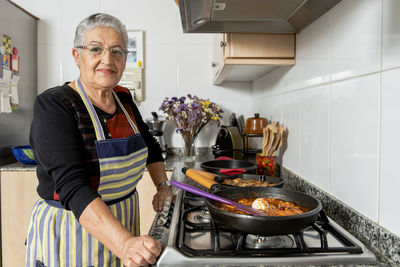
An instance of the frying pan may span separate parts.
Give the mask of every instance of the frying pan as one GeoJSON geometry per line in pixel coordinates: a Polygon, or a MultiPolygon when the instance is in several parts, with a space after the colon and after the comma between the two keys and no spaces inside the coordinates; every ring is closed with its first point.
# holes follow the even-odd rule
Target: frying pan
{"type": "Polygon", "coordinates": [[[320,201],[306,194],[299,192],[280,188],[262,187],[247,187],[242,188],[236,188],[223,190],[215,192],[214,194],[235,201],[240,198],[276,198],[299,205],[308,209],[309,211],[299,215],[283,216],[256,216],[237,214],[221,209],[216,206],[216,201],[207,199],[206,203],[213,220],[218,224],[227,228],[253,234],[266,235],[280,235],[298,232],[313,224],[317,219],[318,215],[322,208],[320,201]]]}
{"type": "Polygon", "coordinates": [[[255,171],[256,169],[256,165],[248,161],[241,160],[237,160],[231,159],[233,160],[214,160],[208,161],[201,163],[201,168],[205,169],[204,170],[216,173],[226,173],[227,171],[236,170],[240,173],[250,173],[255,171]]]}
{"type": "MultiPolygon", "coordinates": [[[[299,215],[283,216],[270,216],[260,217],[233,213],[219,208],[214,200],[207,200],[206,204],[213,219],[217,224],[227,228],[252,234],[267,235],[280,235],[298,232],[313,224],[317,219],[318,215],[322,208],[320,201],[306,194],[299,192],[280,188],[264,187],[239,187],[235,188],[224,189],[214,192],[215,195],[234,201],[240,198],[276,198],[281,200],[290,202],[308,209],[309,211],[299,215]]],[[[199,183],[208,188],[212,186],[214,181],[207,179],[197,179],[199,183]]],[[[185,172],[192,177],[201,176],[194,172],[185,172]]]]}
{"type": "Polygon", "coordinates": [[[189,169],[183,166],[182,172],[190,178],[201,184],[209,189],[213,190],[213,191],[226,189],[229,188],[237,188],[241,186],[238,186],[225,184],[223,183],[225,179],[231,179],[240,178],[244,180],[248,180],[263,181],[271,183],[270,187],[282,187],[285,181],[281,178],[274,177],[262,175],[250,174],[226,175],[220,175],[195,169],[189,169]],[[209,180],[205,180],[205,178],[209,180]]]}

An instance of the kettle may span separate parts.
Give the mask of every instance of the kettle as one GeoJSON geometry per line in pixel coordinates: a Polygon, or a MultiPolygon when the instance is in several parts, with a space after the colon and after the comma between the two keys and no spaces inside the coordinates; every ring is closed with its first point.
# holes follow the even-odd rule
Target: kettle
{"type": "Polygon", "coordinates": [[[212,146],[213,153],[216,158],[221,156],[225,156],[230,157],[234,159],[242,159],[243,142],[242,138],[239,132],[238,127],[234,126],[227,126],[221,125],[218,133],[216,138],[215,145],[212,146]]]}
{"type": "Polygon", "coordinates": [[[160,116],[155,112],[151,112],[151,113],[153,117],[151,118],[146,119],[146,122],[149,127],[151,133],[156,136],[161,132],[161,136],[164,130],[166,121],[165,117],[161,116],[160,116]]]}
{"type": "Polygon", "coordinates": [[[150,132],[155,138],[158,142],[162,150],[162,155],[164,159],[165,160],[167,156],[167,145],[165,144],[163,134],[166,123],[166,118],[162,116],[157,116],[159,115],[155,112],[151,112],[151,113],[153,117],[151,118],[146,119],[146,123],[149,127],[150,132]]]}
{"type": "Polygon", "coordinates": [[[266,118],[261,118],[259,117],[259,113],[255,113],[253,117],[247,119],[245,125],[244,130],[243,130],[245,134],[261,134],[263,133],[263,129],[268,125],[268,122],[266,118]]]}

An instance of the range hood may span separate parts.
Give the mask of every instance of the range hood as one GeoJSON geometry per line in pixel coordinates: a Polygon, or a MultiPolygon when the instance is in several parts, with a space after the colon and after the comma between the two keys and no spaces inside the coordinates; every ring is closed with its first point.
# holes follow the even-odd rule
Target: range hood
{"type": "Polygon", "coordinates": [[[183,32],[188,33],[293,33],[298,33],[307,26],[322,15],[341,0],[179,0],[179,6],[183,32]]]}

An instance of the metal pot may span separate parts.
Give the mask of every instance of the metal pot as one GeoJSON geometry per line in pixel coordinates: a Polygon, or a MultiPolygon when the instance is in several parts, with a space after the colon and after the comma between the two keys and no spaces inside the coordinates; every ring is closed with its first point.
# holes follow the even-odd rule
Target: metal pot
{"type": "Polygon", "coordinates": [[[163,132],[165,127],[166,119],[165,117],[161,116],[160,116],[155,112],[151,112],[151,113],[153,117],[151,118],[146,119],[146,122],[149,127],[150,132],[163,132]]]}
{"type": "Polygon", "coordinates": [[[250,118],[247,119],[245,124],[244,133],[249,134],[261,134],[263,133],[263,129],[268,125],[268,122],[266,118],[261,118],[259,117],[259,113],[255,113],[254,117],[250,118]]]}

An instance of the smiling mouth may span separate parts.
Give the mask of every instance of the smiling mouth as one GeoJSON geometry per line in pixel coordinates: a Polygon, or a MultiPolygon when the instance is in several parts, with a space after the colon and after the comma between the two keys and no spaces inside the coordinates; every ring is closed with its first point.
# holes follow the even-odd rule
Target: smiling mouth
{"type": "Polygon", "coordinates": [[[110,69],[99,69],[96,71],[98,71],[105,74],[111,74],[116,72],[110,69]]]}

